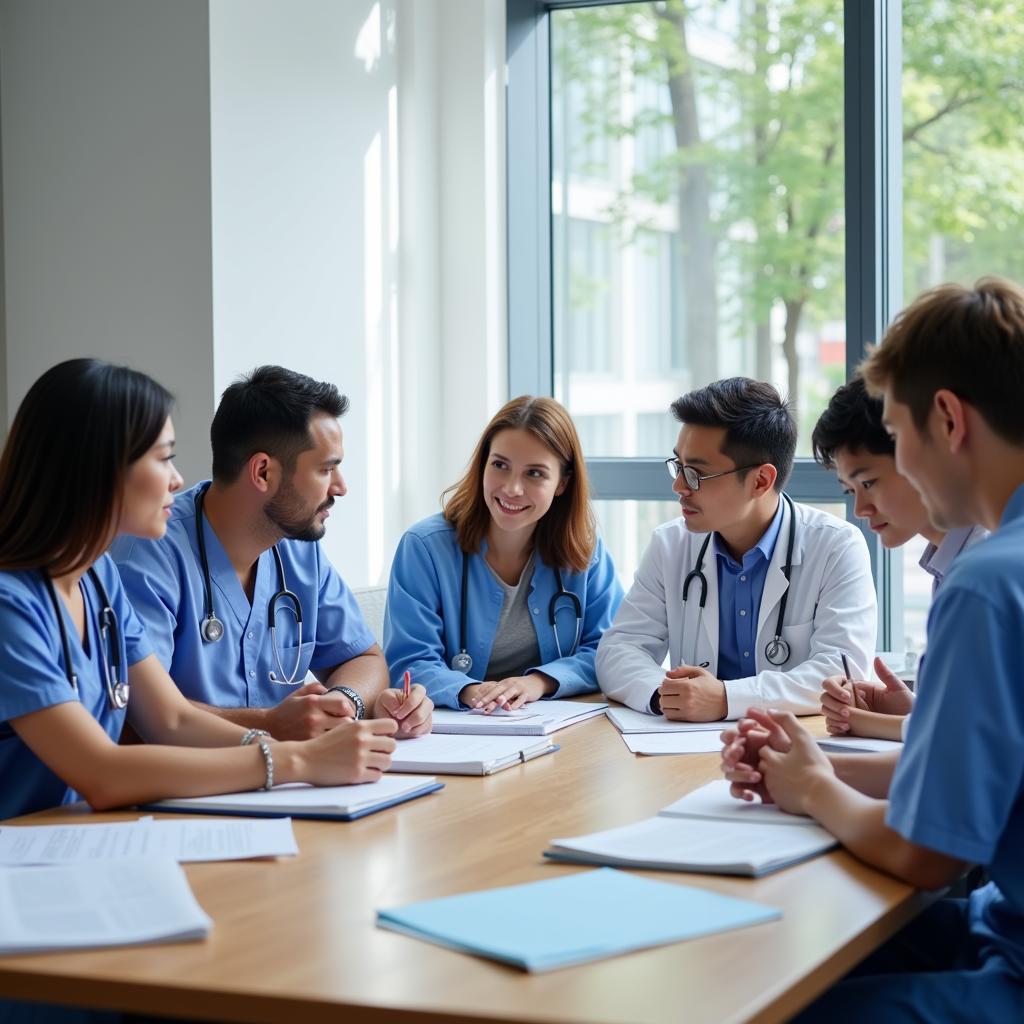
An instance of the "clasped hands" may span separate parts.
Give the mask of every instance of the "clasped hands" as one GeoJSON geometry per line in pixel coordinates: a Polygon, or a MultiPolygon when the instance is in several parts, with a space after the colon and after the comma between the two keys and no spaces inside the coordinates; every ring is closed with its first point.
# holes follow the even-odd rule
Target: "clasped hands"
{"type": "Polygon", "coordinates": [[[661,710],[665,717],[674,721],[702,722],[722,720],[726,717],[728,709],[725,685],[707,669],[699,666],[682,665],[668,671],[658,689],[661,710]]]}
{"type": "Polygon", "coordinates": [[[782,810],[795,814],[805,814],[815,786],[835,775],[832,764],[809,733],[790,712],[750,708],[746,717],[722,732],[721,771],[731,785],[731,795],[750,802],[759,797],[764,803],[776,803],[782,810]]]}

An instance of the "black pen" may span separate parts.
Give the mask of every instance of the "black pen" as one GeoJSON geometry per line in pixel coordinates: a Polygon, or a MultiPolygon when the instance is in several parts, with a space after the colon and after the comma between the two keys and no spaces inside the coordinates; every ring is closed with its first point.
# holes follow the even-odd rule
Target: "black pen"
{"type": "Polygon", "coordinates": [[[846,653],[841,653],[841,657],[843,666],[844,674],[846,681],[851,681],[851,678],[849,664],[846,653]]]}

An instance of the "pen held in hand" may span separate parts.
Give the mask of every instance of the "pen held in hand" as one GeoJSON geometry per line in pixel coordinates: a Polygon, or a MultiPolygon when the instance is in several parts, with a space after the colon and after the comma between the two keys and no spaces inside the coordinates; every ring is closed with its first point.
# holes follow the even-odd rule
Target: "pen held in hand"
{"type": "Polygon", "coordinates": [[[841,653],[842,665],[843,663],[844,676],[847,681],[851,680],[850,668],[847,656],[845,653],[841,653]]]}
{"type": "Polygon", "coordinates": [[[406,701],[409,699],[411,688],[411,673],[407,670],[403,673],[403,700],[406,701]]]}

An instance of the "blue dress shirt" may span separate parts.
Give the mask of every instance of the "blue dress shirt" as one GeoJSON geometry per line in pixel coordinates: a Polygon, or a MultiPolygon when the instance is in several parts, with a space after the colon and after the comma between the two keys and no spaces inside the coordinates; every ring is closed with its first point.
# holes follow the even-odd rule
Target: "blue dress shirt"
{"type": "Polygon", "coordinates": [[[890,791],[887,824],[910,841],[963,861],[986,865],[993,881],[970,896],[970,928],[983,942],[1024,976],[1024,697],[1021,638],[1024,634],[1024,485],[1015,492],[1005,510],[998,531],[957,557],[929,611],[928,650],[919,670],[920,690],[890,791]]]}
{"type": "MultiPolygon", "coordinates": [[[[73,623],[61,604],[73,665],[78,681],[78,694],[68,682],[59,627],[46,585],[39,571],[0,571],[0,781],[0,818],[11,817],[78,800],[80,796],[46,766],[18,736],[9,723],[13,718],[78,699],[115,743],[119,738],[127,711],[110,708],[104,681],[105,655],[99,631],[100,598],[87,574],[81,584],[85,599],[86,645],[82,644],[73,623]]],[[[127,680],[127,669],[152,653],[142,623],[129,604],[113,561],[106,554],[93,565],[117,618],[123,682],[127,680]]]]}
{"type": "Polygon", "coordinates": [[[745,553],[741,563],[732,557],[716,533],[713,538],[718,576],[719,653],[717,675],[720,680],[740,679],[756,675],[755,646],[760,606],[767,573],[781,527],[784,502],[780,499],[777,510],[767,529],[755,546],[745,553]]]}
{"type": "Polygon", "coordinates": [[[218,707],[273,707],[303,683],[308,670],[330,669],[368,650],[375,643],[352,594],[316,542],[285,540],[278,542],[288,588],[298,596],[303,609],[302,647],[288,603],[278,601],[276,615],[278,656],[286,676],[297,669],[293,686],[271,682],[271,671],[280,676],[269,633],[268,614],[271,599],[282,587],[271,549],[260,555],[251,605],[224,548],[204,516],[203,527],[216,615],[224,625],[224,636],[215,644],[203,640],[200,627],[205,617],[205,595],[197,542],[195,499],[203,483],[177,495],[165,536],[159,540],[120,538],[111,549],[131,602],[142,619],[157,656],[186,697],[218,707]]]}
{"type": "MultiPolygon", "coordinates": [[[[460,638],[462,556],[454,530],[441,513],[413,525],[402,537],[392,566],[384,630],[384,649],[395,684],[408,668],[414,681],[425,686],[436,706],[458,708],[461,688],[481,679],[489,662],[505,593],[479,554],[470,556],[466,638],[460,638]],[[449,665],[463,644],[474,661],[469,675],[452,669],[449,665]]],[[[562,698],[598,690],[594,662],[598,641],[612,620],[623,595],[612,560],[599,539],[589,569],[580,573],[562,571],[563,586],[579,598],[583,616],[578,647],[573,655],[559,658],[554,629],[565,654],[572,650],[577,624],[571,600],[564,596],[557,601],[555,627],[549,622],[549,605],[557,589],[554,570],[538,560],[531,582],[528,605],[537,637],[541,663],[526,670],[543,672],[559,682],[555,696],[562,698]]]]}

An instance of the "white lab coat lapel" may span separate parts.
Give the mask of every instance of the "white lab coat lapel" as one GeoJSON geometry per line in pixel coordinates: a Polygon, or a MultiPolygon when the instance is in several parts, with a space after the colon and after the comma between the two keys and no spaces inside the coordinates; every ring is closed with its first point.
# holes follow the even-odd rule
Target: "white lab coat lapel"
{"type": "MultiPolygon", "coordinates": [[[[699,665],[706,661],[713,672],[717,669],[719,620],[718,603],[718,574],[713,540],[708,546],[702,566],[707,583],[707,596],[703,616],[700,616],[700,582],[696,578],[692,580],[685,605],[684,627],[678,659],[674,659],[671,667],[694,663],[699,665]]],[[[684,565],[680,586],[690,570],[694,568],[706,535],[690,534],[686,548],[689,556],[684,565]]]]}
{"type": "MultiPolygon", "coordinates": [[[[765,645],[774,637],[779,604],[789,585],[783,571],[788,550],[790,525],[790,516],[795,513],[795,505],[792,512],[783,498],[783,517],[764,584],[758,618],[756,660],[759,666],[763,659],[762,655],[765,645]]],[[[802,560],[802,540],[798,515],[794,540],[793,565],[799,564],[802,560]]],[[[791,594],[787,608],[787,619],[789,616],[789,608],[793,599],[791,594]]]]}

